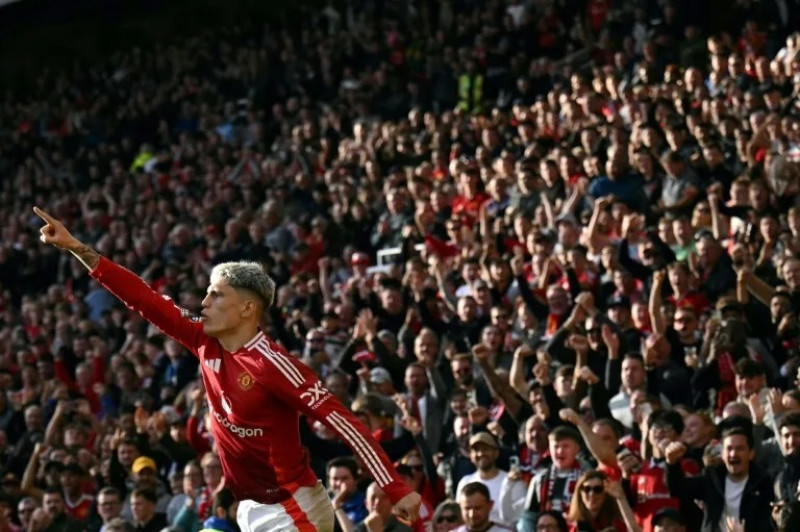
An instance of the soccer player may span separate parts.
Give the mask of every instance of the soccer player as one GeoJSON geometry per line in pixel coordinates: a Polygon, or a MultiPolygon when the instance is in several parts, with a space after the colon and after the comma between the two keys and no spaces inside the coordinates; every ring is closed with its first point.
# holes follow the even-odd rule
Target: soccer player
{"type": "Polygon", "coordinates": [[[325,490],[308,465],[299,439],[298,418],[301,412],[323,423],[347,443],[392,503],[397,516],[412,522],[417,520],[421,497],[403,482],[380,447],[361,423],[324,387],[315,374],[259,330],[260,317],[273,301],[275,284],[259,264],[241,262],[220,264],[213,269],[200,317],[194,317],[154,291],[136,275],[100,255],[72,235],[63,224],[37,207],[34,212],[46,223],[40,230],[42,242],[70,252],[91,272],[92,277],[132,309],[187,348],[199,358],[211,416],[213,432],[224,473],[226,485],[240,502],[237,519],[242,529],[250,532],[307,531],[333,531],[334,511],[325,490]]]}

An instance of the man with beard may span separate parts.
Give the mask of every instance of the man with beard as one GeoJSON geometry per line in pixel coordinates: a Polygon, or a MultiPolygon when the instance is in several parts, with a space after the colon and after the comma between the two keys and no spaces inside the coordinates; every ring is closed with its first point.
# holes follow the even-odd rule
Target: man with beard
{"type": "MultiPolygon", "coordinates": [[[[497,460],[499,456],[499,446],[494,436],[487,432],[479,432],[469,439],[470,459],[476,468],[476,472],[465,476],[459,481],[455,496],[460,497],[464,486],[474,482],[478,482],[485,485],[490,492],[491,500],[500,501],[501,488],[506,478],[508,473],[497,467],[497,460]]],[[[500,507],[498,505],[492,508],[490,516],[493,521],[500,521],[500,507]]]]}
{"type": "Polygon", "coordinates": [[[494,508],[496,506],[488,489],[484,484],[477,482],[473,482],[465,486],[458,496],[458,501],[465,523],[464,525],[456,529],[456,532],[501,532],[513,530],[512,528],[498,524],[492,516],[495,512],[494,508]]]}
{"type": "Polygon", "coordinates": [[[724,431],[722,440],[723,446],[722,456],[723,464],[707,469],[704,474],[693,477],[686,477],[679,463],[686,452],[686,446],[679,442],[669,443],[665,452],[667,463],[667,483],[671,494],[684,500],[697,500],[704,503],[704,513],[702,526],[702,532],[713,532],[727,529],[726,520],[731,517],[745,523],[748,531],[766,531],[772,529],[770,505],[774,498],[770,477],[753,462],[755,452],[752,432],[742,427],[735,427],[724,431]]]}

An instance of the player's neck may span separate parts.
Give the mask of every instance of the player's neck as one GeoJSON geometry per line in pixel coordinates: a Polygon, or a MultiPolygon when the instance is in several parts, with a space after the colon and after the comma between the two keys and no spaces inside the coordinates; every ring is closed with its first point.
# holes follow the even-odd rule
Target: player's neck
{"type": "Polygon", "coordinates": [[[258,324],[256,323],[243,325],[243,326],[217,336],[217,339],[225,351],[230,352],[235,352],[237,351],[254,337],[258,332],[258,324]]]}

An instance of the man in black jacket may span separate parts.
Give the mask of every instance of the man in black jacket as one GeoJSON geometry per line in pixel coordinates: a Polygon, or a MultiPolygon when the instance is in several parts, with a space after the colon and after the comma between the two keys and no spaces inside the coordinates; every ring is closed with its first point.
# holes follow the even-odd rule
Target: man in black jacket
{"type": "Polygon", "coordinates": [[[723,464],[706,470],[705,474],[692,478],[685,478],[679,462],[687,450],[683,444],[676,442],[671,443],[666,447],[667,473],[667,483],[671,494],[687,502],[699,500],[705,504],[702,532],[726,532],[726,517],[733,517],[745,523],[745,532],[754,531],[763,532],[773,530],[770,512],[770,505],[774,497],[772,481],[753,461],[755,452],[752,432],[742,427],[733,427],[723,432],[723,464]]]}

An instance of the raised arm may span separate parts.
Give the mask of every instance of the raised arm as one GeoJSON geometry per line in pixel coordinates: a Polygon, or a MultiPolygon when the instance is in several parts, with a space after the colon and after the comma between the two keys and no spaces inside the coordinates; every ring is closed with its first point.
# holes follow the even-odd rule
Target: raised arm
{"type": "Polygon", "coordinates": [[[653,273],[653,280],[650,297],[648,304],[652,328],[654,334],[665,334],[666,330],[666,322],[661,310],[663,285],[666,275],[665,270],[659,270],[653,273]]]}
{"type": "Polygon", "coordinates": [[[745,270],[739,273],[739,282],[762,303],[768,306],[775,290],[768,284],[759,278],[751,271],[745,270]]]}
{"type": "Polygon", "coordinates": [[[148,321],[186,347],[194,354],[203,336],[203,326],[185,310],[178,307],[169,300],[153,290],[140,278],[128,270],[103,257],[73,236],[62,223],[35,206],[34,211],[46,224],[40,229],[41,241],[72,253],[91,273],[93,278],[130,308],[137,311],[148,321]]]}
{"type": "Polygon", "coordinates": [[[490,348],[483,344],[478,344],[472,348],[472,353],[484,373],[484,376],[493,396],[501,401],[508,410],[508,412],[518,423],[521,421],[519,415],[523,405],[524,401],[508,383],[499,377],[489,362],[490,348]]]}
{"type": "Polygon", "coordinates": [[[584,440],[589,451],[598,462],[610,467],[617,467],[617,460],[615,450],[603,442],[592,430],[588,423],[576,412],[572,409],[564,408],[559,413],[559,417],[566,422],[573,424],[579,431],[584,440]]]}

